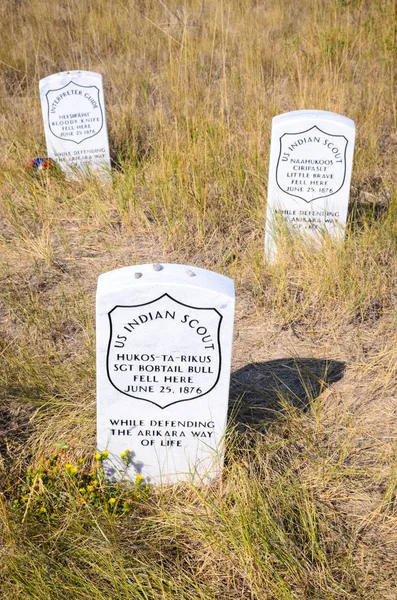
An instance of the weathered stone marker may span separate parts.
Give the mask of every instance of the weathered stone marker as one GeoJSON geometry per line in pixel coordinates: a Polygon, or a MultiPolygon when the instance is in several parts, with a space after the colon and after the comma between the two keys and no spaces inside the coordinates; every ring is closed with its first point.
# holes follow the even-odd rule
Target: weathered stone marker
{"type": "Polygon", "coordinates": [[[220,473],[223,457],[223,439],[227,417],[234,315],[234,285],[231,279],[207,270],[181,265],[164,264],[132,266],[105,273],[99,277],[97,293],[97,438],[99,451],[109,450],[110,455],[107,467],[109,476],[117,476],[117,468],[123,466],[119,457],[126,449],[131,451],[131,462],[127,474],[133,481],[139,472],[150,483],[166,483],[197,478],[204,482],[220,473]]]}
{"type": "Polygon", "coordinates": [[[351,119],[331,112],[312,110],[299,110],[273,117],[271,143],[265,240],[265,254],[268,259],[274,258],[276,254],[277,237],[282,227],[289,233],[297,232],[305,236],[318,237],[327,233],[334,237],[343,237],[347,215],[355,138],[355,125],[351,119]]]}
{"type": "Polygon", "coordinates": [[[70,71],[51,75],[41,80],[39,84],[48,156],[56,161],[68,176],[76,176],[79,171],[86,174],[92,173],[104,180],[110,179],[110,161],[102,78],[98,73],[82,71],[70,71]]]}

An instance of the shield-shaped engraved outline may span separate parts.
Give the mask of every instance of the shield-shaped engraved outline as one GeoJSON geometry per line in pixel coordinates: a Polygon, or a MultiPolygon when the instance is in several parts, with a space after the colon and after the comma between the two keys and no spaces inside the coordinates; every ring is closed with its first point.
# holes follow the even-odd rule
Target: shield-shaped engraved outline
{"type": "Polygon", "coordinates": [[[75,143],[78,145],[83,142],[99,134],[103,127],[104,123],[104,119],[103,112],[100,100],[100,91],[98,87],[94,85],[88,86],[82,85],[71,80],[64,86],[60,88],[52,90],[48,90],[46,94],[47,103],[48,109],[48,125],[51,132],[54,136],[61,140],[70,142],[75,143]],[[61,137],[55,134],[51,127],[50,114],[50,104],[48,94],[54,92],[59,92],[67,88],[71,83],[81,88],[88,89],[93,89],[97,90],[98,96],[98,104],[100,109],[101,115],[101,123],[100,127],[96,133],[87,137],[85,137],[79,141],[69,138],[61,137]]]}
{"type": "Polygon", "coordinates": [[[349,142],[345,135],[339,134],[330,134],[322,130],[316,125],[304,131],[300,132],[288,133],[284,133],[280,138],[280,150],[276,168],[276,182],[279,188],[285,193],[293,197],[296,197],[308,203],[324,198],[327,198],[339,192],[342,188],[344,184],[346,177],[346,158],[347,148],[349,142]],[[281,156],[282,153],[283,139],[286,136],[298,136],[307,133],[315,129],[316,129],[323,134],[329,137],[336,138],[343,138],[346,143],[344,153],[344,170],[343,179],[341,184],[338,189],[330,194],[321,195],[315,197],[310,200],[307,200],[298,194],[294,194],[283,189],[280,184],[278,178],[278,173],[281,156]]]}
{"type": "Polygon", "coordinates": [[[220,339],[220,333],[223,316],[217,309],[213,308],[195,307],[181,302],[175,299],[166,292],[154,300],[145,303],[134,305],[116,305],[113,309],[108,312],[110,332],[106,363],[108,379],[112,386],[119,392],[129,397],[151,403],[162,409],[162,410],[172,405],[182,402],[187,402],[204,396],[211,392],[217,385],[220,377],[222,365],[222,359],[220,339]],[[148,306],[156,303],[164,297],[167,297],[177,304],[193,310],[206,311],[215,311],[219,316],[219,321],[217,335],[217,342],[219,357],[219,368],[215,383],[210,389],[203,393],[193,397],[174,401],[162,406],[151,400],[123,392],[113,382],[110,375],[109,366],[109,360],[113,331],[111,315],[118,308],[138,308],[148,306]]]}

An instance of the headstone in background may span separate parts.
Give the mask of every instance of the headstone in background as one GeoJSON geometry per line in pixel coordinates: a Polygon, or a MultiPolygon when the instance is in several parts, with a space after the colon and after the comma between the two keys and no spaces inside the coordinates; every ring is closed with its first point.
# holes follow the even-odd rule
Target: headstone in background
{"type": "Polygon", "coordinates": [[[304,236],[318,237],[327,233],[336,238],[343,238],[347,215],[355,138],[355,124],[351,119],[331,112],[312,110],[299,110],[273,117],[272,127],[265,239],[265,255],[270,260],[275,257],[277,250],[277,237],[283,227],[288,233],[298,232],[304,236]]]}
{"type": "Polygon", "coordinates": [[[193,476],[205,481],[219,475],[223,459],[223,445],[228,405],[234,314],[234,284],[231,279],[207,270],[175,264],[133,266],[105,273],[99,277],[97,293],[97,438],[99,451],[109,450],[108,473],[112,477],[112,465],[121,467],[119,456],[127,449],[131,451],[131,464],[127,474],[133,481],[139,472],[147,481],[154,483],[190,480],[193,476]]]}
{"type": "Polygon", "coordinates": [[[39,84],[48,156],[56,161],[64,172],[70,176],[75,176],[80,172],[84,174],[94,174],[104,180],[110,180],[110,158],[103,89],[102,75],[93,72],[81,71],[70,71],[51,75],[41,80],[39,84]]]}

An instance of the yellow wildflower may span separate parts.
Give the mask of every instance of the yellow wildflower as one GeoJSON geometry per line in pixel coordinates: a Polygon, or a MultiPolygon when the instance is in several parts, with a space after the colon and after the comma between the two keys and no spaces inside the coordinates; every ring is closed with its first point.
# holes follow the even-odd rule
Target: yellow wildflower
{"type": "Polygon", "coordinates": [[[116,499],[114,498],[110,498],[108,502],[110,505],[114,505],[116,501],[116,499]]]}
{"type": "Polygon", "coordinates": [[[67,463],[66,465],[65,463],[65,468],[66,472],[72,475],[76,474],[78,471],[77,467],[76,467],[71,464],[67,463]]]}

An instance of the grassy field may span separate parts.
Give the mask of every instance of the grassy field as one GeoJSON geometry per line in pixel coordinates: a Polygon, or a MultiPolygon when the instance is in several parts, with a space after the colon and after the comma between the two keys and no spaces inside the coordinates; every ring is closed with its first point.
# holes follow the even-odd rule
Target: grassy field
{"type": "Polygon", "coordinates": [[[397,600],[397,414],[396,405],[397,315],[397,68],[397,10],[394,0],[194,0],[29,0],[3,0],[0,6],[1,37],[0,56],[0,597],[9,600],[139,599],[146,600],[397,600]],[[101,459],[95,460],[95,334],[94,305],[97,276],[104,271],[145,262],[179,262],[208,268],[236,279],[237,307],[226,462],[222,479],[205,489],[183,484],[149,490],[137,485],[130,490],[112,488],[101,481],[101,459]],[[357,137],[346,242],[341,246],[327,242],[317,253],[285,247],[274,265],[264,263],[263,244],[271,119],[276,114],[306,107],[342,113],[356,122],[357,137]],[[69,182],[45,174],[37,179],[23,170],[25,161],[46,153],[38,90],[38,79],[69,68],[103,73],[110,142],[114,160],[113,185],[86,180],[69,182]]]}

